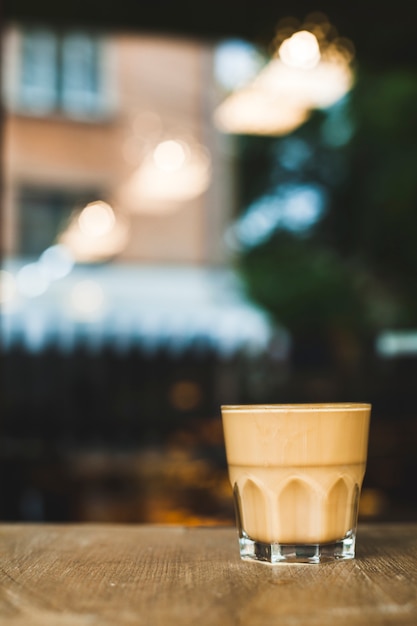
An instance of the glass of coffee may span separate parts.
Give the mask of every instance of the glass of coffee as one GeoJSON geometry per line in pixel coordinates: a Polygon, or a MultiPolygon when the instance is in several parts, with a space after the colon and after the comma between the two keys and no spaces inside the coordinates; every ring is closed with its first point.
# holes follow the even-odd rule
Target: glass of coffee
{"type": "Polygon", "coordinates": [[[326,403],[310,404],[225,405],[221,409],[229,476],[233,491],[239,537],[240,555],[244,559],[270,563],[292,562],[313,563],[354,558],[359,500],[366,465],[371,404],[363,403],[326,403]]]}

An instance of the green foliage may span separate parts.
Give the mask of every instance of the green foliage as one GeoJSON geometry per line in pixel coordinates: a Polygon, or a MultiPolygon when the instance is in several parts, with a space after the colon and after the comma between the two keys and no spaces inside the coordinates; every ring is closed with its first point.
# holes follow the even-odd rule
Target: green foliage
{"type": "Polygon", "coordinates": [[[289,233],[279,226],[268,240],[242,252],[238,263],[247,285],[248,293],[271,312],[276,319],[295,332],[308,329],[319,332],[328,327],[341,327],[370,335],[385,327],[416,327],[417,318],[417,72],[398,70],[369,75],[362,69],[343,113],[353,126],[354,133],[344,145],[333,145],[326,140],[324,130],[332,111],[318,113],[293,135],[310,145],[311,155],[296,172],[289,172],[278,165],[274,156],[286,139],[263,140],[246,138],[242,161],[242,208],[247,207],[256,195],[266,192],[289,180],[296,184],[317,183],[325,187],[328,198],[327,210],[315,226],[303,233],[289,233]]]}
{"type": "Polygon", "coordinates": [[[294,331],[309,328],[314,329],[329,325],[346,324],[351,316],[356,316],[359,304],[356,299],[352,283],[352,276],[340,257],[335,251],[325,246],[291,237],[276,236],[265,245],[253,250],[242,259],[241,269],[247,283],[250,295],[276,316],[279,321],[294,331]]]}

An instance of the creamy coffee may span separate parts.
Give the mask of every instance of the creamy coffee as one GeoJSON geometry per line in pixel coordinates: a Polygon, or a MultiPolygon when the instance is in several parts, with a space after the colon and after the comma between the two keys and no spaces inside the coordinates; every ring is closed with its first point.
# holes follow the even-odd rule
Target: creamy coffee
{"type": "Polygon", "coordinates": [[[290,544],[321,544],[342,539],[355,529],[360,491],[365,471],[370,413],[370,404],[340,404],[230,406],[222,407],[224,433],[230,480],[234,490],[239,526],[242,534],[256,542],[290,544]]]}

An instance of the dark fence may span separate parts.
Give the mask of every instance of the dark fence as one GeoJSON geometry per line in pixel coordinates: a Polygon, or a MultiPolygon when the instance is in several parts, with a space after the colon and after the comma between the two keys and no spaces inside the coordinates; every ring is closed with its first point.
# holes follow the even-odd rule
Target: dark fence
{"type": "MultiPolygon", "coordinates": [[[[52,348],[33,354],[17,346],[3,354],[1,379],[0,466],[0,519],[5,520],[40,520],[214,523],[233,523],[232,499],[227,477],[220,413],[221,403],[304,401],[311,390],[311,378],[286,364],[267,357],[254,359],[239,353],[227,359],[196,344],[179,356],[161,349],[151,355],[134,348],[121,354],[109,348],[94,353],[80,346],[67,356],[52,348]]],[[[376,360],[359,387],[366,390],[366,397],[331,397],[332,400],[365,400],[373,403],[368,465],[362,501],[362,516],[378,520],[417,519],[417,493],[415,486],[417,463],[417,358],[376,360]]],[[[332,384],[332,373],[328,371],[327,394],[332,384]]]]}

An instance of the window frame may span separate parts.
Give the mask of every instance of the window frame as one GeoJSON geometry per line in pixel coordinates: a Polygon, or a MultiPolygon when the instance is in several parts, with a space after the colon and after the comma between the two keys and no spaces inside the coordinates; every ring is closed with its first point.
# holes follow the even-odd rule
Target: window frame
{"type": "MultiPolygon", "coordinates": [[[[42,26],[12,27],[3,39],[3,54],[8,60],[3,73],[3,91],[5,108],[16,114],[39,118],[60,117],[71,120],[91,122],[100,122],[113,116],[116,103],[112,66],[113,49],[111,38],[102,33],[79,29],[58,30],[42,26]],[[41,78],[39,83],[25,86],[29,93],[38,91],[38,102],[28,103],[22,95],[22,83],[25,73],[24,47],[30,37],[34,37],[34,43],[39,35],[45,39],[38,40],[38,51],[42,49],[42,45],[49,37],[50,47],[55,57],[49,69],[50,78],[54,84],[51,86],[46,83],[40,84],[45,77],[41,78]],[[69,45],[76,37],[84,38],[91,46],[94,69],[89,71],[94,75],[89,89],[84,76],[85,88],[68,87],[68,82],[63,73],[66,48],[67,62],[69,45]]],[[[73,60],[73,70],[78,69],[79,76],[81,64],[73,60]]],[[[47,67],[43,74],[48,74],[47,67]]]]}

